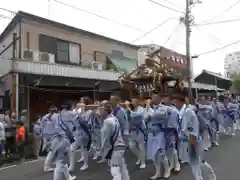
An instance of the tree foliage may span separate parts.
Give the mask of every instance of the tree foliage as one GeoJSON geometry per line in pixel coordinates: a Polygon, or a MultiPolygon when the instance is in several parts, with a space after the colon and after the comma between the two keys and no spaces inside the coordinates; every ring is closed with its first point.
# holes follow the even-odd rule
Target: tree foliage
{"type": "Polygon", "coordinates": [[[240,91],[240,73],[236,73],[232,74],[231,78],[233,79],[233,86],[239,93],[240,91]]]}

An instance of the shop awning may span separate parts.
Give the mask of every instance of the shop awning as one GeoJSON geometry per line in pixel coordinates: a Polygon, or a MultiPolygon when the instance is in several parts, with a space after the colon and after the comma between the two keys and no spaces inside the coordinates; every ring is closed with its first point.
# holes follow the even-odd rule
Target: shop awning
{"type": "Polygon", "coordinates": [[[119,72],[130,72],[137,67],[137,60],[133,59],[130,59],[126,57],[118,57],[108,56],[109,61],[111,61],[111,62],[119,72]]]}

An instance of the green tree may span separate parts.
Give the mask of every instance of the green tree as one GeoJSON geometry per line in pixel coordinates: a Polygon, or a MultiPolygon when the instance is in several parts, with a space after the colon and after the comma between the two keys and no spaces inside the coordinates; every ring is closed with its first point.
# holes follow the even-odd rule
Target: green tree
{"type": "Polygon", "coordinates": [[[233,86],[239,93],[240,91],[240,73],[235,73],[231,75],[231,78],[233,79],[233,83],[232,81],[233,84],[233,86]]]}

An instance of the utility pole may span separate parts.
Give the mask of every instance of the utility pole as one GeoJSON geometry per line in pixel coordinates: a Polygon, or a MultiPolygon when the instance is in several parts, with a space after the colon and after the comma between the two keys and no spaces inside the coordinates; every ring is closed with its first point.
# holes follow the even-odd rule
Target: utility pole
{"type": "Polygon", "coordinates": [[[180,21],[184,22],[186,29],[186,58],[187,62],[188,78],[187,76],[188,84],[188,90],[189,88],[188,94],[188,98],[191,103],[192,101],[192,73],[193,75],[192,68],[192,58],[190,51],[190,42],[191,30],[191,26],[193,22],[194,18],[191,14],[191,8],[197,4],[199,4],[202,2],[199,0],[186,0],[186,6],[185,13],[185,17],[181,17],[180,20],[180,21]]]}
{"type": "Polygon", "coordinates": [[[12,46],[12,77],[13,81],[12,79],[12,111],[13,109],[16,113],[16,117],[18,120],[19,116],[19,77],[17,73],[15,73],[15,64],[16,58],[17,42],[17,33],[13,33],[12,46]]]}
{"type": "Polygon", "coordinates": [[[188,77],[187,75],[188,83],[188,97],[190,104],[192,101],[192,74],[191,70],[192,71],[191,65],[192,61],[191,63],[190,46],[190,35],[191,31],[190,26],[190,4],[192,0],[186,0],[186,6],[185,19],[186,35],[186,57],[187,63],[188,77]]]}

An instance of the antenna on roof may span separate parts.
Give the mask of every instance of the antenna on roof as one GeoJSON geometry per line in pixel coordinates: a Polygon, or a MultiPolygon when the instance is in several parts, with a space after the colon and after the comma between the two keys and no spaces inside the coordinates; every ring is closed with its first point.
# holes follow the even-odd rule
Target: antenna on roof
{"type": "Polygon", "coordinates": [[[48,14],[49,20],[51,15],[51,13],[50,15],[51,7],[51,0],[48,0],[48,14]]]}

